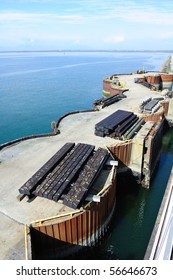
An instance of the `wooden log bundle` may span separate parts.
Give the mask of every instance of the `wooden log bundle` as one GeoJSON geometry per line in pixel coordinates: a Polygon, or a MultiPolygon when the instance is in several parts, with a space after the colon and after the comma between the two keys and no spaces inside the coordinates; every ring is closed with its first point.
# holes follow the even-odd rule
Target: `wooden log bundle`
{"type": "Polygon", "coordinates": [[[139,118],[134,124],[134,125],[129,128],[125,133],[124,135],[123,133],[123,139],[121,140],[128,140],[133,138],[142,127],[143,126],[145,122],[143,118],[139,118]]]}
{"type": "Polygon", "coordinates": [[[108,157],[109,153],[104,149],[100,148],[96,151],[94,151],[95,146],[81,143],[76,144],[72,143],[66,143],[60,150],[37,171],[19,190],[21,194],[38,196],[46,198],[52,200],[57,201],[61,198],[65,199],[64,200],[64,204],[75,209],[78,207],[85,196],[90,189],[102,168],[108,157]]]}
{"type": "Polygon", "coordinates": [[[66,143],[62,148],[45,163],[30,179],[19,189],[19,191],[21,194],[30,195],[36,188],[44,179],[54,168],[62,159],[74,146],[76,144],[72,143],[66,143]]]}
{"type": "Polygon", "coordinates": [[[69,154],[67,154],[64,158],[49,175],[42,183],[40,186],[38,186],[34,193],[37,196],[42,196],[49,199],[54,199],[52,200],[58,201],[58,199],[77,173],[81,170],[80,169],[85,162],[94,150],[94,146],[79,143],[71,150],[69,154]]]}
{"type": "MultiPolygon", "coordinates": [[[[95,101],[93,104],[93,109],[102,108],[109,106],[112,104],[114,104],[114,103],[119,101],[124,98],[126,98],[126,96],[122,93],[120,94],[116,94],[112,96],[105,98],[104,97],[95,101]]],[[[124,91],[126,91],[125,89],[124,91]]]]}
{"type": "Polygon", "coordinates": [[[73,185],[73,186],[69,191],[65,198],[64,197],[63,203],[68,206],[75,209],[79,206],[82,200],[86,195],[99,173],[109,155],[107,151],[101,148],[99,148],[95,153],[89,160],[82,171],[79,175],[78,179],[76,181],[73,185]]]}
{"type": "Polygon", "coordinates": [[[106,136],[108,136],[116,138],[121,138],[124,133],[138,120],[138,118],[134,113],[122,110],[117,110],[117,111],[107,117],[100,122],[95,125],[95,135],[103,137],[106,136]]]}
{"type": "Polygon", "coordinates": [[[133,115],[129,117],[129,118],[116,128],[114,133],[115,137],[120,137],[134,124],[138,119],[138,117],[137,116],[133,114],[133,115]]]}

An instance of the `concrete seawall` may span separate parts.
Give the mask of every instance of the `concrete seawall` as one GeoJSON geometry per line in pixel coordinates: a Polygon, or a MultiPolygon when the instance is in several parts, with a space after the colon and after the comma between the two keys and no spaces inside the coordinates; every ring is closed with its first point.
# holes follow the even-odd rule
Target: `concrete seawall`
{"type": "MultiPolygon", "coordinates": [[[[152,94],[152,97],[158,97],[158,92],[152,92],[147,88],[143,87],[139,84],[134,84],[134,79],[137,75],[127,75],[121,77],[129,89],[126,94],[127,98],[116,103],[99,111],[89,112],[83,112],[79,114],[73,114],[66,116],[60,122],[58,127],[60,133],[51,137],[52,134],[37,138],[33,137],[19,141],[14,142],[2,147],[0,151],[0,176],[1,180],[0,195],[2,199],[0,201],[0,217],[1,221],[0,230],[0,242],[1,244],[0,259],[24,259],[24,224],[30,224],[32,220],[40,219],[47,217],[46,209],[49,207],[49,201],[44,202],[44,207],[41,199],[39,203],[39,208],[36,207],[36,201],[31,202],[33,211],[29,213],[29,209],[30,205],[25,200],[21,202],[17,200],[18,190],[51,156],[67,142],[84,143],[93,145],[97,148],[102,147],[119,145],[120,141],[109,137],[99,137],[94,134],[95,125],[100,121],[112,113],[119,109],[131,111],[138,114],[139,105],[143,99],[149,98],[152,94]]],[[[52,208],[49,214],[53,216],[58,210],[52,208]]],[[[129,158],[126,159],[129,163],[129,158]]]]}

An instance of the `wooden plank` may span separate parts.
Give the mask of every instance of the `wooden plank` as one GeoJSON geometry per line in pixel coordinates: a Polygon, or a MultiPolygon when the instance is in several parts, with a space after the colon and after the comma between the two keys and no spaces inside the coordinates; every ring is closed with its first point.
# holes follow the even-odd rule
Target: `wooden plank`
{"type": "Polygon", "coordinates": [[[51,184],[57,179],[59,175],[61,175],[64,168],[64,166],[66,162],[71,155],[72,151],[73,153],[74,147],[65,157],[55,168],[51,173],[49,173],[45,180],[38,186],[37,187],[35,191],[34,192],[35,195],[38,195],[43,196],[44,190],[45,192],[47,188],[50,187],[51,184]]]}
{"type": "Polygon", "coordinates": [[[110,135],[115,129],[130,117],[134,114],[131,112],[126,111],[122,110],[117,110],[117,111],[110,115],[106,118],[101,121],[95,125],[95,134],[102,137],[106,135],[110,135]]]}
{"type": "Polygon", "coordinates": [[[54,238],[56,239],[60,239],[59,225],[60,224],[53,224],[54,238]]]}
{"type": "Polygon", "coordinates": [[[133,115],[130,117],[124,122],[119,126],[117,128],[114,133],[115,133],[115,136],[119,136],[119,137],[123,135],[137,120],[139,118],[135,115],[133,115]]]}
{"type": "Polygon", "coordinates": [[[70,168],[67,175],[66,173],[65,175],[65,179],[63,183],[57,190],[57,184],[53,191],[52,196],[53,194],[53,200],[57,201],[61,195],[62,193],[65,189],[70,184],[73,179],[79,172],[85,162],[89,157],[93,151],[94,150],[94,146],[89,145],[85,146],[83,151],[78,158],[77,161],[74,161],[70,168]]]}
{"type": "Polygon", "coordinates": [[[73,244],[78,244],[78,239],[77,224],[77,218],[75,217],[71,220],[72,232],[72,238],[73,244]]]}
{"type": "Polygon", "coordinates": [[[83,224],[82,222],[82,227],[83,237],[82,235],[83,241],[83,245],[88,246],[88,239],[87,241],[88,237],[88,224],[87,215],[86,211],[85,211],[82,216],[83,224]]]}
{"type": "Polygon", "coordinates": [[[44,164],[29,180],[19,189],[19,192],[22,194],[30,195],[36,188],[38,185],[48,174],[62,159],[74,146],[76,144],[72,143],[66,143],[61,149],[44,164]]]}
{"type": "Polygon", "coordinates": [[[62,241],[66,242],[67,240],[67,234],[65,224],[65,220],[63,223],[62,221],[59,225],[60,239],[62,241]]]}
{"type": "Polygon", "coordinates": [[[117,110],[117,111],[113,113],[104,119],[100,122],[95,125],[96,129],[98,127],[105,127],[112,130],[113,129],[119,124],[125,120],[127,118],[133,114],[134,113],[122,110],[117,110]]]}
{"type": "Polygon", "coordinates": [[[59,182],[63,180],[64,173],[66,173],[71,163],[71,162],[76,154],[80,153],[81,147],[82,149],[82,144],[79,144],[75,146],[65,157],[56,167],[53,171],[51,175],[50,173],[48,176],[36,190],[34,194],[36,195],[43,196],[47,198],[48,196],[48,195],[57,183],[58,180],[59,182]]]}
{"type": "Polygon", "coordinates": [[[89,160],[82,171],[79,175],[78,179],[76,181],[73,185],[73,186],[65,197],[63,201],[64,204],[75,209],[80,205],[81,201],[86,195],[99,173],[107,159],[109,155],[107,151],[101,148],[99,148],[95,153],[89,160]]]}
{"type": "Polygon", "coordinates": [[[81,216],[80,214],[77,218],[77,229],[78,243],[82,243],[83,245],[83,230],[82,232],[83,224],[83,213],[81,216]]]}
{"type": "Polygon", "coordinates": [[[71,220],[67,220],[65,223],[66,230],[67,240],[68,243],[72,243],[72,231],[71,224],[71,220]]]}

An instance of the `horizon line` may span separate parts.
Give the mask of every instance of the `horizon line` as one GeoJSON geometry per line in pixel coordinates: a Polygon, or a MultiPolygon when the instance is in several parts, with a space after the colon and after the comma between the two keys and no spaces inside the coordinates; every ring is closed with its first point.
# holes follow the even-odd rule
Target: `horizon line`
{"type": "Polygon", "coordinates": [[[0,50],[0,53],[16,53],[29,52],[27,53],[36,52],[57,52],[61,53],[66,52],[163,52],[161,53],[166,52],[173,52],[173,50],[144,50],[146,49],[142,50],[101,50],[97,49],[89,50],[90,49],[82,50],[78,49],[74,50],[69,49],[55,50],[57,49],[53,50],[53,49],[51,50],[0,50]]]}

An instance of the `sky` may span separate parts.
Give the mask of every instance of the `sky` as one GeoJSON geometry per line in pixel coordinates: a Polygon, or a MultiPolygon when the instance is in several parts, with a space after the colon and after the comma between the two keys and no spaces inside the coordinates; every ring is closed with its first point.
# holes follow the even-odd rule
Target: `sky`
{"type": "Polygon", "coordinates": [[[30,51],[37,50],[173,50],[173,1],[171,0],[112,0],[16,0],[0,0],[0,51],[10,51],[15,50],[19,51],[26,50],[30,51]]]}

